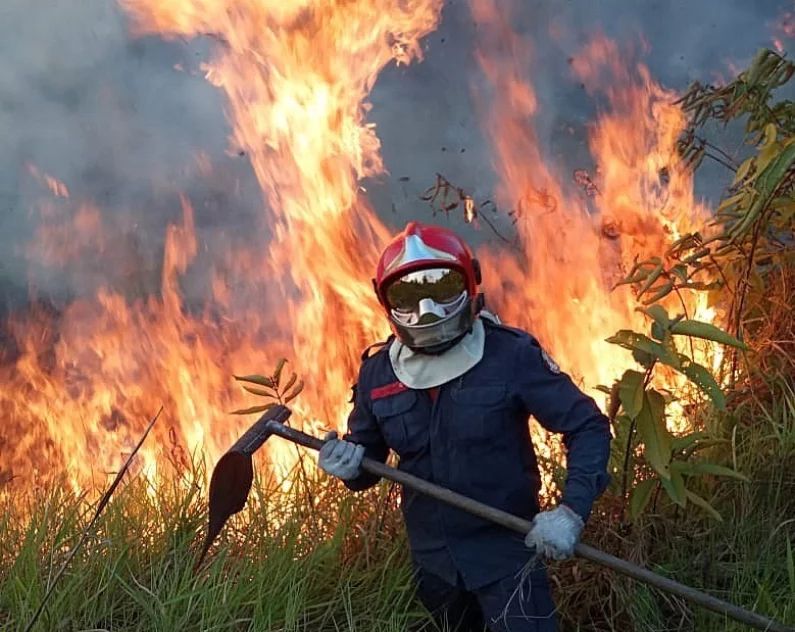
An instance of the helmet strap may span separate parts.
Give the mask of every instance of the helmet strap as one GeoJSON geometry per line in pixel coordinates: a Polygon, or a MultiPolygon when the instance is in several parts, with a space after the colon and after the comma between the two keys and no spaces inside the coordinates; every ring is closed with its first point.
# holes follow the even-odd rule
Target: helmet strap
{"type": "Polygon", "coordinates": [[[472,258],[472,265],[474,274],[474,278],[476,285],[480,285],[482,282],[482,275],[480,263],[478,259],[472,258]]]}
{"type": "Polygon", "coordinates": [[[485,306],[485,297],[483,293],[479,293],[477,297],[476,297],[474,314],[478,314],[483,310],[485,306]]]}

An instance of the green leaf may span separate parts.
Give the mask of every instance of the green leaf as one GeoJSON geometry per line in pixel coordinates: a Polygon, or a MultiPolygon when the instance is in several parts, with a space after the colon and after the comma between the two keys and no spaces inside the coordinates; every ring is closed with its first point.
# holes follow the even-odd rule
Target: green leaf
{"type": "Polygon", "coordinates": [[[701,462],[697,463],[684,463],[681,469],[683,473],[691,475],[701,475],[708,474],[718,476],[723,476],[747,482],[749,481],[748,477],[733,469],[707,462],[701,462]]]}
{"type": "Polygon", "coordinates": [[[619,393],[621,386],[621,382],[616,380],[609,392],[607,415],[609,420],[613,422],[619,410],[621,403],[619,393]]]}
{"type": "Polygon", "coordinates": [[[691,361],[687,356],[682,355],[680,358],[680,366],[679,370],[685,375],[705,393],[719,410],[726,410],[726,404],[724,394],[712,375],[706,368],[701,365],[691,361]]]}
{"type": "Polygon", "coordinates": [[[288,403],[297,397],[302,391],[304,387],[304,383],[303,380],[300,380],[292,392],[286,395],[284,402],[288,403]]]}
{"type": "Polygon", "coordinates": [[[278,386],[280,382],[281,374],[284,366],[287,361],[287,359],[283,357],[278,360],[273,376],[275,385],[278,386]]]}
{"type": "Polygon", "coordinates": [[[672,256],[697,246],[702,242],[702,237],[700,233],[696,232],[697,233],[688,233],[671,243],[665,255],[672,256]]]}
{"type": "Polygon", "coordinates": [[[651,334],[654,339],[658,341],[663,341],[665,337],[666,331],[663,325],[658,322],[653,322],[651,326],[651,334]]]}
{"type": "Polygon", "coordinates": [[[763,135],[762,142],[759,148],[764,148],[770,146],[776,141],[778,134],[777,126],[773,123],[768,123],[763,130],[763,135]]]}
{"type": "Polygon", "coordinates": [[[720,515],[706,500],[690,491],[686,489],[685,493],[688,500],[708,513],[719,522],[722,522],[722,518],[720,515]]]}
{"type": "Polygon", "coordinates": [[[297,374],[293,372],[291,376],[285,385],[283,389],[285,392],[289,390],[295,383],[297,379],[297,374]]]}
{"type": "Polygon", "coordinates": [[[636,418],[643,407],[644,401],[644,374],[632,370],[628,370],[624,372],[619,384],[618,394],[625,413],[632,419],[636,418]]]}
{"type": "Polygon", "coordinates": [[[654,303],[660,300],[669,294],[674,288],[674,279],[670,278],[664,283],[656,288],[656,292],[652,295],[653,296],[645,301],[644,300],[644,304],[649,304],[654,303]]]}
{"type": "Polygon", "coordinates": [[[707,448],[714,447],[720,445],[726,445],[731,443],[730,439],[712,438],[710,439],[705,439],[698,442],[695,447],[693,453],[707,448]]]}
{"type": "Polygon", "coordinates": [[[235,410],[230,414],[239,415],[244,415],[265,412],[277,404],[274,403],[270,403],[265,405],[250,407],[250,408],[235,410]]]}
{"type": "Polygon", "coordinates": [[[737,170],[733,181],[733,185],[736,185],[744,179],[748,174],[754,162],[754,157],[752,156],[744,161],[737,170]]]}
{"type": "Polygon", "coordinates": [[[255,374],[254,375],[240,376],[235,375],[234,379],[238,381],[247,382],[271,388],[275,387],[274,381],[269,378],[261,375],[255,374]]]}
{"type": "Polygon", "coordinates": [[[741,349],[747,350],[750,348],[732,335],[709,323],[692,320],[682,320],[671,327],[671,333],[678,335],[684,335],[717,342],[741,349]]]}
{"type": "Polygon", "coordinates": [[[621,330],[613,336],[605,340],[611,344],[615,344],[631,351],[640,351],[651,355],[665,364],[674,368],[679,368],[679,358],[672,354],[659,343],[652,340],[646,336],[630,330],[621,330]]]}
{"type": "Polygon", "coordinates": [[[658,305],[652,305],[644,310],[642,310],[657,323],[664,327],[667,327],[670,321],[667,311],[663,306],[656,304],[658,305]]]}
{"type": "Polygon", "coordinates": [[[275,394],[266,390],[254,387],[243,386],[244,390],[252,394],[259,396],[272,398],[275,397],[275,394]]]}
{"type": "Polygon", "coordinates": [[[714,281],[709,283],[705,282],[697,281],[690,281],[682,286],[683,287],[700,291],[707,291],[723,287],[722,281],[714,281]]]}
{"type": "Polygon", "coordinates": [[[666,480],[664,478],[661,482],[663,487],[674,502],[685,508],[687,500],[685,484],[680,467],[681,463],[675,461],[670,464],[670,478],[666,480]]]}
{"type": "Polygon", "coordinates": [[[632,490],[629,501],[629,508],[630,518],[634,521],[642,514],[652,497],[652,494],[658,482],[657,478],[651,478],[641,482],[632,490]]]}
{"type": "Polygon", "coordinates": [[[595,385],[594,389],[606,394],[610,395],[611,393],[611,389],[604,385],[595,385]]]}
{"type": "Polygon", "coordinates": [[[664,269],[663,263],[661,259],[655,257],[655,265],[641,287],[638,290],[638,296],[642,296],[657,280],[661,275],[664,269]]]}
{"type": "Polygon", "coordinates": [[[682,258],[682,262],[686,264],[703,266],[705,264],[700,260],[704,257],[710,254],[710,249],[706,247],[701,247],[688,255],[682,258]]]}
{"type": "Polygon", "coordinates": [[[650,369],[656,361],[655,357],[649,353],[643,351],[637,350],[633,350],[632,356],[635,361],[646,369],[650,369]]]}
{"type": "Polygon", "coordinates": [[[650,270],[640,267],[636,265],[633,271],[638,270],[632,273],[618,282],[615,287],[629,284],[633,284],[643,280],[647,278],[650,272],[650,270]]]}
{"type": "Polygon", "coordinates": [[[673,452],[677,453],[688,449],[702,439],[708,438],[709,434],[705,432],[695,432],[679,437],[674,438],[671,445],[673,452]]]}
{"type": "Polygon", "coordinates": [[[652,389],[645,392],[643,406],[637,418],[637,428],[644,445],[644,454],[646,459],[656,472],[664,479],[670,479],[670,472],[668,467],[670,459],[672,438],[665,425],[665,403],[661,394],[652,389]]]}
{"type": "Polygon", "coordinates": [[[776,191],[782,184],[795,160],[795,145],[790,145],[777,155],[757,178],[753,190],[757,194],[741,221],[734,225],[729,232],[733,240],[737,239],[750,230],[763,212],[773,200],[776,191]]]}
{"type": "Polygon", "coordinates": [[[682,356],[677,349],[676,344],[674,338],[671,334],[670,331],[666,331],[663,340],[662,339],[661,344],[666,351],[670,357],[676,357],[678,360],[680,366],[682,361],[682,356]]]}
{"type": "Polygon", "coordinates": [[[687,281],[688,277],[687,266],[683,264],[676,264],[670,271],[683,282],[683,283],[687,281]]]}
{"type": "Polygon", "coordinates": [[[756,169],[761,175],[764,171],[774,158],[778,155],[781,150],[780,146],[776,144],[765,146],[760,152],[757,159],[756,169]]]}
{"type": "Polygon", "coordinates": [[[719,213],[725,210],[738,203],[742,200],[745,195],[744,190],[739,193],[724,199],[716,209],[716,213],[719,213]]]}

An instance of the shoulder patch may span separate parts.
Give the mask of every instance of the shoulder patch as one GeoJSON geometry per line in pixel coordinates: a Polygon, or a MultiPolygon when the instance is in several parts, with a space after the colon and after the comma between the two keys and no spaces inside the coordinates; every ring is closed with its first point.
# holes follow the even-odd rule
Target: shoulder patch
{"type": "Polygon", "coordinates": [[[561,372],[559,365],[554,361],[545,349],[541,346],[541,352],[542,358],[549,371],[555,374],[560,374],[561,372]]]}
{"type": "Polygon", "coordinates": [[[372,389],[370,395],[371,399],[374,400],[385,398],[402,392],[408,390],[408,387],[400,381],[395,381],[395,382],[379,387],[372,389]]]}

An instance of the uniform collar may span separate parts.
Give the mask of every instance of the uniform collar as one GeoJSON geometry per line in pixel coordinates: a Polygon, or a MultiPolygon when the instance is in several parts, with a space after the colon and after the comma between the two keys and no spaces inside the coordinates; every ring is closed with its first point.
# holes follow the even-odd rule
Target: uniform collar
{"type": "Polygon", "coordinates": [[[455,346],[439,355],[431,355],[414,352],[397,339],[393,340],[389,350],[390,363],[399,381],[413,389],[425,389],[437,387],[461,376],[479,363],[483,356],[485,344],[485,333],[483,317],[499,324],[498,318],[489,312],[481,311],[473,324],[472,330],[455,346]]]}

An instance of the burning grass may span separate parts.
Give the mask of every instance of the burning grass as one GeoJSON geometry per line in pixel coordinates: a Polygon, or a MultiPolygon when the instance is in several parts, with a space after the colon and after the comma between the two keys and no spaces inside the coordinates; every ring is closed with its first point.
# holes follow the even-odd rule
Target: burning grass
{"type": "MultiPolygon", "coordinates": [[[[94,532],[60,581],[36,630],[197,630],[416,631],[433,629],[422,607],[413,599],[408,551],[393,487],[386,482],[365,494],[350,494],[339,482],[321,475],[312,461],[305,458],[289,476],[294,485],[286,489],[276,478],[256,479],[248,506],[228,524],[204,569],[194,576],[193,566],[206,524],[206,496],[202,488],[204,473],[199,466],[153,484],[141,475],[128,479],[107,507],[94,532]]],[[[751,483],[705,478],[696,490],[723,513],[724,523],[716,523],[700,512],[683,512],[661,495],[647,516],[632,526],[617,522],[620,500],[610,492],[601,499],[584,537],[585,541],[715,595],[789,623],[795,623],[795,546],[795,392],[783,380],[771,385],[775,403],[761,411],[750,402],[738,407],[720,425],[739,424],[731,447],[738,469],[750,477],[751,483]]],[[[37,490],[24,501],[7,485],[0,500],[0,627],[10,632],[23,629],[93,512],[94,498],[72,494],[66,485],[37,490]]],[[[552,582],[565,630],[640,631],[694,630],[712,632],[744,629],[583,561],[575,560],[551,565],[552,582]]]]}
{"type": "MultiPolygon", "coordinates": [[[[3,431],[0,465],[0,627],[22,631],[93,513],[94,491],[123,459],[147,414],[163,402],[166,412],[138,463],[63,576],[39,624],[39,630],[422,630],[429,622],[412,596],[407,549],[393,488],[385,484],[358,497],[323,476],[289,444],[270,442],[250,504],[226,529],[210,563],[197,576],[191,571],[206,519],[204,467],[190,467],[194,450],[212,463],[242,430],[243,422],[217,426],[240,403],[229,377],[286,355],[308,381],[294,412],[314,435],[345,421],[349,391],[362,347],[383,337],[387,327],[369,286],[370,265],[389,232],[359,196],[359,179],[382,172],[378,138],[365,118],[368,92],[385,64],[420,57],[420,39],[438,25],[440,0],[331,2],[309,8],[265,0],[227,10],[228,2],[128,0],[123,3],[141,31],[175,38],[213,33],[221,44],[206,71],[227,96],[235,144],[244,149],[271,208],[259,226],[270,246],[266,262],[259,242],[214,265],[230,269],[229,279],[215,270],[204,313],[188,311],[179,284],[199,253],[191,204],[184,198],[182,223],[167,230],[159,292],[134,301],[113,289],[114,257],[101,260],[101,291],[56,311],[16,314],[0,333],[4,351],[15,351],[0,368],[3,431]],[[285,306],[278,311],[237,304],[232,276],[254,295],[274,293],[285,306]]],[[[726,248],[696,256],[724,256],[724,265],[689,272],[674,244],[691,231],[700,231],[712,211],[694,200],[691,167],[707,154],[696,142],[686,160],[677,141],[688,116],[642,64],[629,68],[616,44],[599,37],[571,61],[574,74],[589,90],[604,89],[609,108],[592,128],[588,146],[601,171],[597,183],[583,171],[575,179],[589,190],[585,199],[571,193],[546,164],[532,124],[540,105],[524,71],[533,52],[492,0],[471,0],[471,10],[482,34],[475,57],[494,94],[480,104],[499,182],[494,196],[501,208],[512,208],[521,237],[513,251],[482,251],[482,259],[495,274],[485,292],[503,321],[531,330],[588,390],[615,379],[629,366],[629,354],[604,342],[618,329],[646,326],[636,298],[647,291],[698,318],[721,323],[707,290],[719,273],[739,295],[730,324],[755,350],[731,373],[728,413],[687,401],[687,422],[721,442],[705,456],[742,472],[750,483],[703,476],[687,484],[723,516],[719,524],[688,502],[683,509],[661,492],[633,525],[623,521],[626,500],[618,488],[601,499],[584,538],[589,543],[759,612],[795,624],[795,393],[793,387],[791,220],[794,153],[790,120],[764,104],[772,85],[795,72],[784,59],[761,54],[753,71],[731,87],[694,89],[683,102],[700,116],[735,118],[751,105],[765,144],[758,156],[738,167],[731,203],[716,210],[739,228],[726,248]],[[617,283],[634,263],[657,260],[638,294],[617,283]],[[760,179],[768,206],[755,204],[760,179]]],[[[733,630],[730,624],[576,559],[550,568],[566,630],[733,630]]],[[[118,242],[97,208],[73,203],[68,187],[33,171],[57,199],[42,208],[42,225],[31,248],[46,266],[69,267],[83,277],[86,257],[118,242]]],[[[548,476],[561,482],[563,460],[543,435],[534,435],[548,476]]]]}

